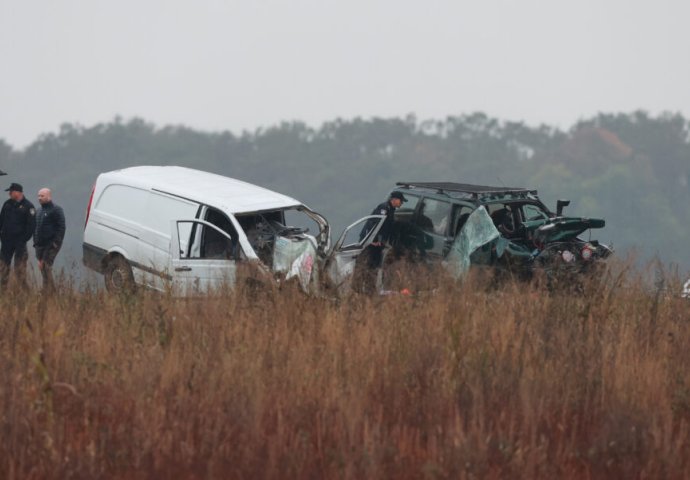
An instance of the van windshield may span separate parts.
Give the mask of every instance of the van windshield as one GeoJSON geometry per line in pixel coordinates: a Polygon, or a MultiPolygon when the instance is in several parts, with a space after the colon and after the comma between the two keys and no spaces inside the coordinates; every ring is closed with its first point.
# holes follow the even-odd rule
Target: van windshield
{"type": "Polygon", "coordinates": [[[296,206],[285,209],[265,211],[247,214],[236,214],[235,217],[243,230],[255,253],[266,266],[273,267],[276,243],[280,239],[283,243],[287,240],[291,243],[307,241],[311,243],[315,249],[321,249],[327,244],[328,226],[323,217],[307,209],[303,206],[296,206]]]}

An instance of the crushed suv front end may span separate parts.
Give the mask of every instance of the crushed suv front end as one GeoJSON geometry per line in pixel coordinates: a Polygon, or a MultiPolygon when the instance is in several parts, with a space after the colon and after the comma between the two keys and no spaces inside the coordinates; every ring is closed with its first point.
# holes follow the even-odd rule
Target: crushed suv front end
{"type": "Polygon", "coordinates": [[[465,274],[471,265],[487,266],[523,278],[531,278],[536,271],[544,272],[549,279],[559,278],[599,271],[602,261],[611,255],[612,249],[596,240],[586,240],[580,237],[585,231],[604,228],[604,219],[563,216],[562,209],[569,201],[560,201],[556,213],[549,210],[540,200],[536,190],[505,187],[491,187],[466,184],[400,182],[395,190],[401,191],[414,205],[396,215],[394,245],[399,252],[404,251],[431,263],[440,262],[457,278],[465,274]]]}

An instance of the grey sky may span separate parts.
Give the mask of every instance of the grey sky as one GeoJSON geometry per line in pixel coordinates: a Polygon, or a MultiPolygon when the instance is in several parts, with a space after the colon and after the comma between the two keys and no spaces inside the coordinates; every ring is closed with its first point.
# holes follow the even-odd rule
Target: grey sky
{"type": "Polygon", "coordinates": [[[158,124],[183,124],[206,130],[247,130],[294,118],[315,125],[336,117],[417,115],[418,119],[437,118],[480,110],[504,119],[569,126],[573,121],[596,113],[645,109],[655,113],[668,109],[690,116],[690,76],[687,28],[690,16],[690,1],[585,0],[573,1],[544,0],[422,1],[386,0],[255,0],[251,1],[111,0],[0,0],[0,137],[19,148],[68,121],[87,125],[111,120],[115,115],[138,116],[158,124]]]}

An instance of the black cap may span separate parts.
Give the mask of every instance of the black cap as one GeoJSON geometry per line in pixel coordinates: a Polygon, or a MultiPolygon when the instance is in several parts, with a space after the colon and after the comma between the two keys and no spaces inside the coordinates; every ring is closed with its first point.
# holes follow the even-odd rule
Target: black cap
{"type": "Polygon", "coordinates": [[[17,183],[11,183],[10,187],[4,190],[10,192],[12,191],[16,191],[23,192],[23,186],[17,183]]]}
{"type": "Polygon", "coordinates": [[[402,193],[398,191],[395,191],[390,194],[390,198],[395,198],[399,199],[403,202],[407,202],[407,200],[402,193]]]}

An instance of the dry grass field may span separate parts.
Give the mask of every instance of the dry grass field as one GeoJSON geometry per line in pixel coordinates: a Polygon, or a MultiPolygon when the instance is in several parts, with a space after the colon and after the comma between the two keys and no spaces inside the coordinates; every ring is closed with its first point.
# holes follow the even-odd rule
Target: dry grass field
{"type": "Polygon", "coordinates": [[[603,286],[580,295],[553,293],[519,282],[489,288],[478,278],[419,296],[353,297],[338,301],[307,298],[291,288],[273,292],[239,290],[203,298],[177,299],[149,292],[115,299],[101,292],[77,291],[64,287],[61,297],[46,299],[20,292],[1,292],[0,357],[3,373],[0,382],[0,477],[9,478],[550,478],[690,478],[690,302],[644,287],[629,274],[604,279],[603,286]]]}

